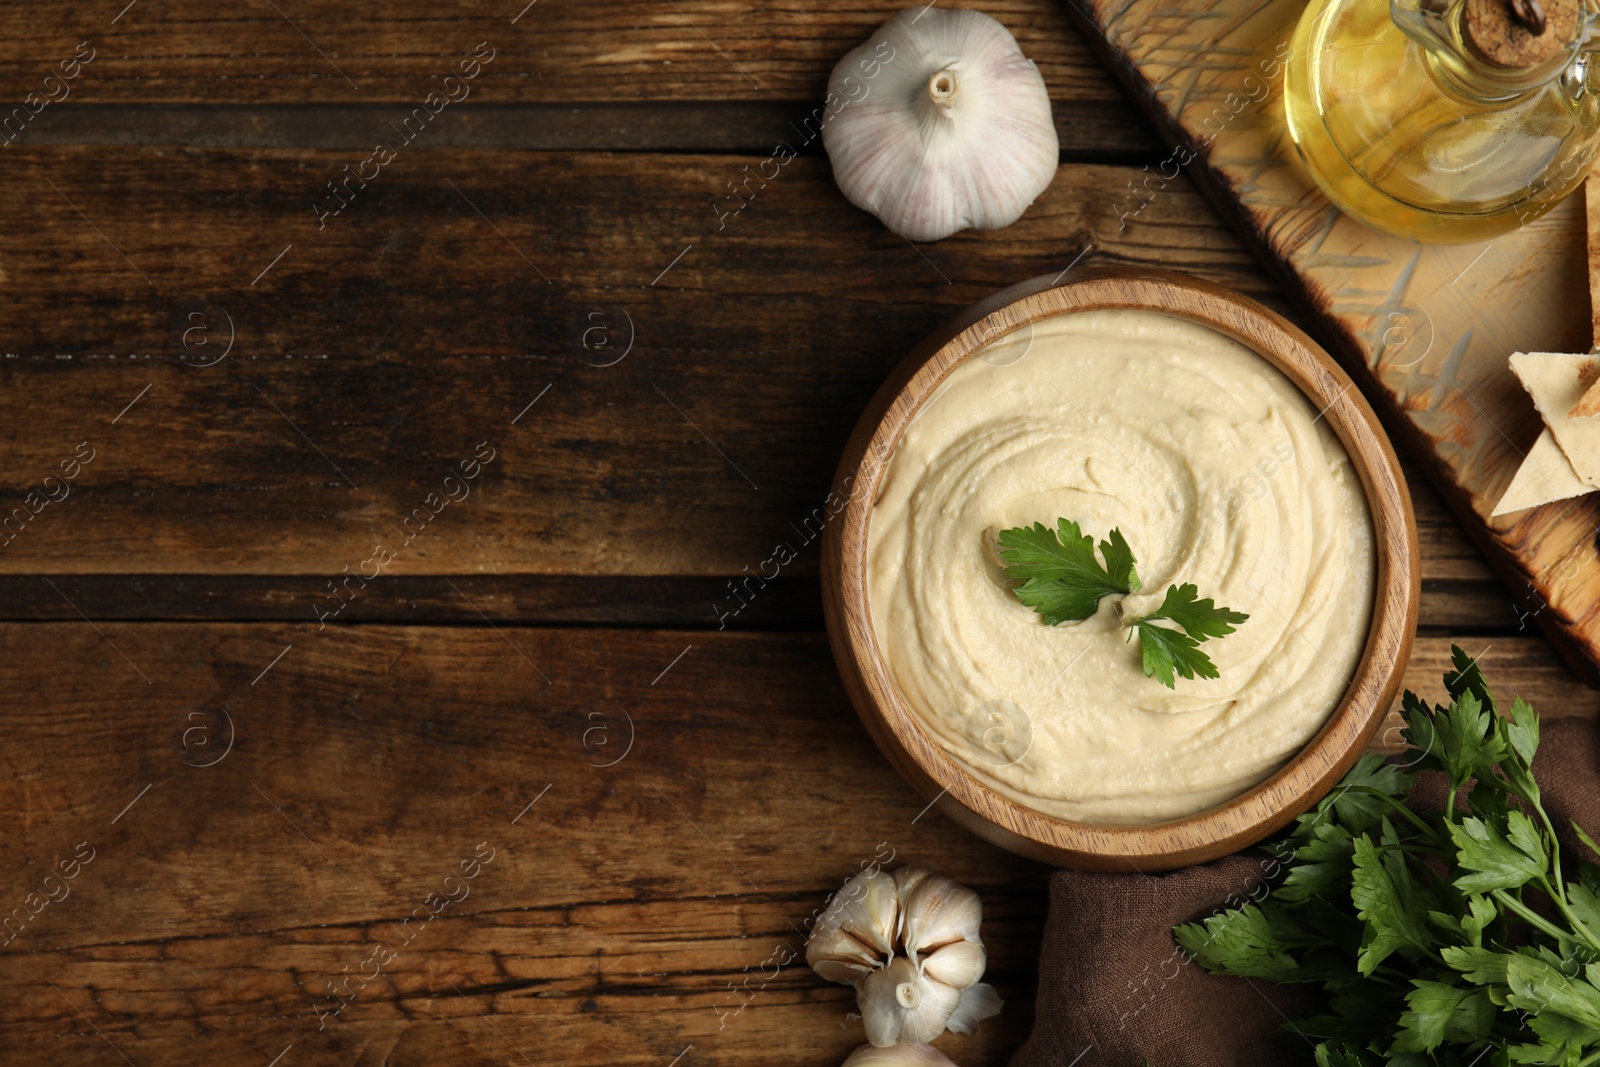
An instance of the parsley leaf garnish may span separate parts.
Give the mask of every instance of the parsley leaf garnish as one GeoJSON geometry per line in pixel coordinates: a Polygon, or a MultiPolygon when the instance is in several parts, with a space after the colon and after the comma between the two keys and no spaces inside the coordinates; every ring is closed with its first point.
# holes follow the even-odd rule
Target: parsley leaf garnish
{"type": "Polygon", "coordinates": [[[1133,555],[1119,531],[1115,530],[1099,545],[1107,563],[1103,566],[1095,557],[1093,539],[1081,533],[1078,524],[1062,517],[1055,532],[1041,523],[1002,531],[999,536],[1001,558],[1007,562],[1006,573],[1013,578],[1025,580],[1015,591],[1021,602],[1041,614],[1049,625],[1085,619],[1094,614],[1102,597],[1113,594],[1125,594],[1139,588],[1133,555]]]}
{"type": "Polygon", "coordinates": [[[1237,625],[1249,619],[1247,614],[1216,607],[1212,598],[1199,599],[1196,586],[1187,584],[1170,586],[1162,604],[1155,612],[1134,620],[1131,625],[1140,637],[1144,673],[1147,677],[1154,676],[1169,688],[1175,688],[1174,671],[1185,678],[1217,678],[1219,674],[1215,664],[1199,647],[1204,640],[1234,633],[1237,625]],[[1183,632],[1153,624],[1160,618],[1176,622],[1183,632]]]}
{"type": "MultiPolygon", "coordinates": [[[[1118,528],[1098,544],[1104,563],[1095,557],[1093,538],[1082,533],[1078,523],[1060,517],[1055,531],[1040,522],[999,532],[1000,555],[1007,575],[1022,582],[1013,592],[1021,603],[1039,613],[1048,626],[1089,618],[1096,613],[1100,600],[1109,595],[1126,595],[1141,588],[1133,552],[1118,528]]],[[[1143,671],[1169,688],[1175,688],[1176,677],[1213,679],[1220,676],[1213,660],[1198,648],[1203,641],[1232,633],[1249,615],[1217,607],[1211,598],[1200,599],[1194,584],[1172,585],[1157,611],[1130,621],[1130,641],[1135,632],[1140,638],[1143,671]],[[1157,619],[1176,623],[1179,629],[1154,625],[1157,619]]]]}
{"type": "Polygon", "coordinates": [[[1200,642],[1180,631],[1154,625],[1143,618],[1135,622],[1133,629],[1140,638],[1143,671],[1147,678],[1152,676],[1169,688],[1175,688],[1174,672],[1187,679],[1198,677],[1213,679],[1219,677],[1219,672],[1212,660],[1199,649],[1200,642]]]}
{"type": "Polygon", "coordinates": [[[1196,587],[1188,583],[1169,587],[1166,597],[1157,611],[1142,617],[1138,622],[1149,622],[1160,619],[1166,619],[1176,623],[1197,643],[1212,637],[1221,637],[1235,632],[1236,625],[1248,620],[1249,615],[1224,608],[1217,608],[1211,598],[1199,599],[1196,587]]]}

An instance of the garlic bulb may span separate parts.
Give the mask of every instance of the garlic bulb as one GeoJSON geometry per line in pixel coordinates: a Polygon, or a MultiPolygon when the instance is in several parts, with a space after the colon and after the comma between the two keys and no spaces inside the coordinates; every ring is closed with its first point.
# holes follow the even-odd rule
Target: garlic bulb
{"type": "Polygon", "coordinates": [[[821,977],[855,987],[869,1044],[879,1047],[930,1042],[948,1028],[964,1034],[1001,1009],[1001,1000],[992,988],[979,982],[987,962],[980,935],[981,901],[974,891],[922,868],[902,868],[891,874],[874,869],[850,878],[825,910],[807,943],[807,961],[821,977]]]}
{"type": "Polygon", "coordinates": [[[927,1044],[899,1044],[880,1048],[870,1045],[860,1046],[844,1062],[842,1067],[958,1067],[955,1063],[937,1049],[927,1044]]]}
{"type": "Polygon", "coordinates": [[[822,137],[838,184],[848,199],[912,241],[936,241],[966,227],[996,229],[1015,221],[1054,178],[1060,153],[1044,79],[1002,24],[981,12],[929,7],[910,8],[889,19],[870,40],[845,56],[832,72],[822,137]]]}

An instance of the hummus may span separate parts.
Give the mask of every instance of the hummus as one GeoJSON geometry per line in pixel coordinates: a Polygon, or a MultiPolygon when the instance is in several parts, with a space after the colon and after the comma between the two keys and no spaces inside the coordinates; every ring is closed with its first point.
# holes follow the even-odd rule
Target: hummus
{"type": "Polygon", "coordinates": [[[1375,588],[1373,533],[1363,491],[1339,440],[1305,395],[1275,367],[1242,345],[1200,324],[1154,312],[1118,310],[1059,315],[1001,339],[954,370],[909,426],[887,463],[868,528],[867,581],[876,639],[906,704],[935,742],[989,786],[1036,811],[1093,824],[1150,824],[1193,814],[1228,800],[1268,777],[1311,739],[1340,701],[1365,647],[1375,588]],[[1059,516],[1074,520],[1097,542],[1118,527],[1134,551],[1143,588],[1132,595],[1106,597],[1090,619],[1051,626],[1017,599],[998,555],[998,531],[1039,521],[1054,529],[1059,516]],[[1202,596],[1250,616],[1235,633],[1203,644],[1221,678],[1178,679],[1175,692],[1143,674],[1139,648],[1120,619],[1155,611],[1172,583],[1194,583],[1202,596]]]}

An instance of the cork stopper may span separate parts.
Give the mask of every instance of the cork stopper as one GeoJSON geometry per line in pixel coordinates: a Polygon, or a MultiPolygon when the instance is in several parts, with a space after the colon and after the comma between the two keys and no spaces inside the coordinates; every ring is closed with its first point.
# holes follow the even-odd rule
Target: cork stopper
{"type": "Polygon", "coordinates": [[[1570,48],[1578,33],[1580,0],[1466,0],[1463,24],[1467,43],[1478,57],[1495,66],[1506,69],[1529,68],[1548,62],[1570,48]]]}

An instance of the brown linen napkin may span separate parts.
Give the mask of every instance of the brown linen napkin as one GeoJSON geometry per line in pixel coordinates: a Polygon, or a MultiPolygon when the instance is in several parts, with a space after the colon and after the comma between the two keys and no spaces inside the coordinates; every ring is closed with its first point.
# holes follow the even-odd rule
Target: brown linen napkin
{"type": "MultiPolygon", "coordinates": [[[[1273,1067],[1311,1063],[1311,1042],[1279,1029],[1285,1021],[1314,1012],[1319,988],[1211,975],[1184,957],[1171,937],[1171,927],[1241,903],[1265,891],[1261,881],[1275,873],[1274,860],[1256,850],[1163,875],[1059,871],[1051,877],[1049,913],[1042,940],[1035,1030],[1011,1062],[1011,1067],[1139,1067],[1273,1067]]],[[[1586,718],[1546,722],[1534,766],[1545,806],[1560,833],[1574,821],[1592,833],[1600,828],[1600,724],[1586,718]]],[[[1445,794],[1439,783],[1422,780],[1413,791],[1413,800],[1438,807],[1445,794]]],[[[1568,830],[1561,833],[1566,847],[1581,847],[1568,830]]]]}

